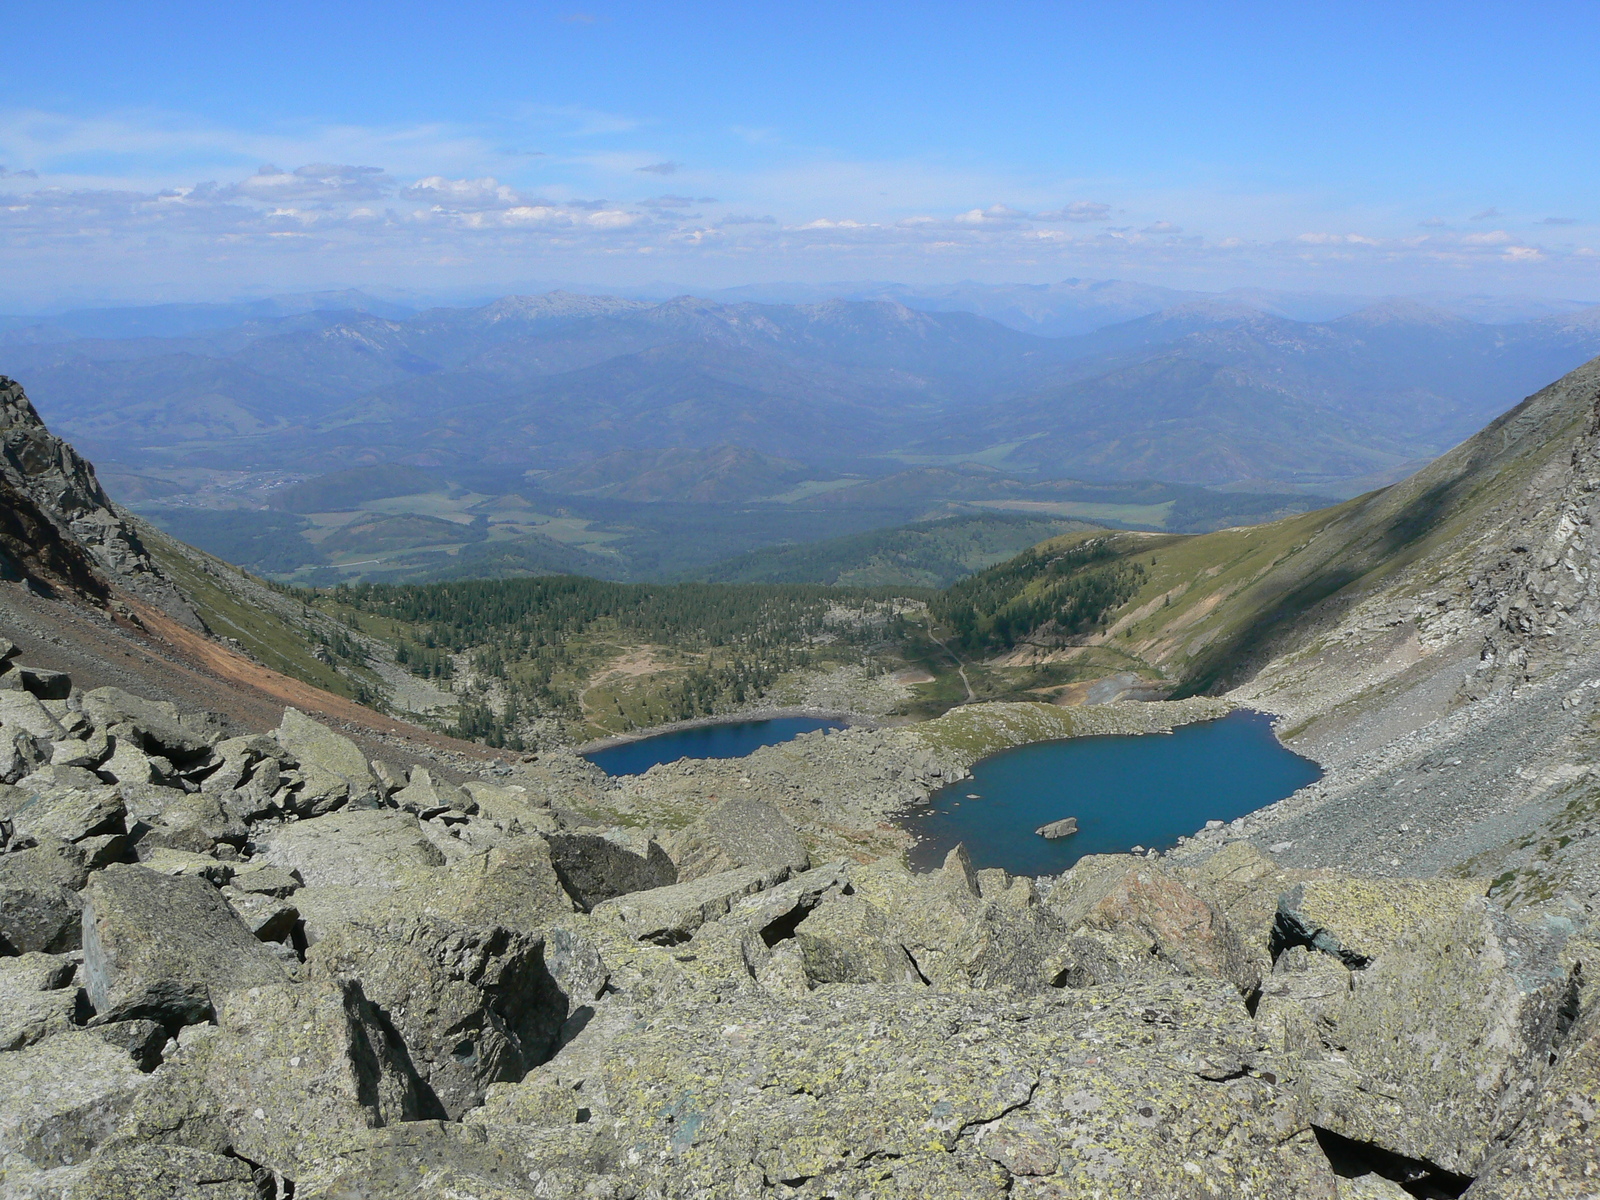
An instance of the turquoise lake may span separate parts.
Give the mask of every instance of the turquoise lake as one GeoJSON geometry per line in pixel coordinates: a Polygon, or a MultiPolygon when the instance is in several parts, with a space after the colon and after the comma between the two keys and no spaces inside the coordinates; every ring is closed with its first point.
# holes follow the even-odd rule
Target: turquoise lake
{"type": "Polygon", "coordinates": [[[840,729],[845,727],[843,722],[821,718],[784,717],[699,726],[657,735],[595,751],[585,756],[612,776],[640,774],[655,765],[687,758],[728,758],[743,757],[762,747],[788,741],[801,734],[819,729],[840,729]]]}
{"type": "Polygon", "coordinates": [[[1214,721],[1177,727],[1171,734],[1087,737],[1027,745],[978,762],[970,778],[944,787],[902,824],[919,839],[910,858],[919,871],[936,867],[955,844],[964,842],[976,868],[1001,867],[1017,875],[1057,874],[1087,854],[1127,852],[1135,846],[1165,850],[1212,819],[1228,821],[1282,799],[1322,776],[1317,764],[1281,746],[1264,714],[1240,711],[1214,721]],[[1039,826],[1068,816],[1078,818],[1079,833],[1053,842],[1033,832],[1039,826]]]}

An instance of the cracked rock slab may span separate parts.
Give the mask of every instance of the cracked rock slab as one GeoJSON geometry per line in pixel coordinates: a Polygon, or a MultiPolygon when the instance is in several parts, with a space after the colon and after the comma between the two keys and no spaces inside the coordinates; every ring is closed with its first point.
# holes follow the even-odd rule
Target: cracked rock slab
{"type": "Polygon", "coordinates": [[[0,1051],[16,1050],[71,1029],[77,989],[70,987],[77,966],[69,956],[28,953],[20,956],[0,958],[0,1051]]]}
{"type": "Polygon", "coordinates": [[[254,862],[294,872],[308,887],[332,886],[387,888],[401,887],[418,869],[444,865],[444,856],[424,835],[415,816],[388,810],[358,810],[335,813],[282,826],[262,841],[254,862]]]}
{"type": "Polygon", "coordinates": [[[408,1049],[414,1068],[454,1119],[480,1102],[488,1084],[518,1079],[547,1058],[568,1012],[568,1002],[544,964],[544,939],[495,927],[472,927],[427,917],[348,926],[315,944],[307,958],[311,978],[358,980],[366,996],[386,1012],[408,1049]]]}
{"type": "Polygon", "coordinates": [[[77,949],[81,944],[81,900],[77,891],[83,887],[88,875],[84,853],[79,847],[51,838],[34,847],[0,856],[0,953],[61,952],[77,949]]]}
{"type": "Polygon", "coordinates": [[[1594,1196],[1600,1189],[1600,1011],[1592,1011],[1575,1027],[1556,1067],[1533,1105],[1506,1144],[1493,1155],[1467,1193],[1468,1200],[1578,1200],[1594,1196]]]}
{"type": "Polygon", "coordinates": [[[759,800],[731,799],[672,836],[669,847],[681,882],[729,870],[749,867],[786,869],[791,875],[809,869],[810,858],[794,829],[775,807],[759,800]]]}
{"type": "Polygon", "coordinates": [[[704,877],[690,882],[636,892],[606,901],[594,908],[592,915],[596,922],[622,927],[634,939],[668,945],[686,941],[700,928],[726,915],[740,898],[756,893],[781,880],[783,875],[757,869],[741,869],[704,877]]]}
{"type": "Polygon", "coordinates": [[[123,1129],[127,1141],[179,1140],[219,1151],[230,1147],[241,1156],[297,1181],[330,1148],[366,1130],[400,1122],[443,1118],[444,1113],[414,1070],[405,1047],[385,1017],[354,982],[315,982],[296,985],[282,983],[230,992],[219,1004],[216,1025],[185,1030],[181,1051],[150,1078],[154,1082],[123,1129]]]}
{"type": "Polygon", "coordinates": [[[1097,989],[1022,998],[877,986],[832,988],[800,998],[728,995],[708,1011],[704,995],[657,1004],[584,1034],[521,1084],[500,1085],[468,1120],[491,1128],[538,1124],[574,1136],[600,1136],[630,1151],[625,1178],[642,1194],[678,1197],[1000,1194],[1029,1180],[1049,1186],[1039,1196],[1250,1196],[1270,1200],[1335,1197],[1334,1178],[1299,1113],[1280,1060],[1264,1047],[1230,984],[1208,979],[1171,979],[1114,993],[1097,989]],[[547,1082],[581,1097],[582,1117],[549,1102],[547,1082]]]}
{"type": "Polygon", "coordinates": [[[6,1100],[0,1107],[0,1182],[28,1169],[43,1170],[82,1163],[112,1132],[147,1080],[128,1053],[88,1031],[71,1031],[54,1036],[27,1048],[0,1055],[0,1093],[6,1100]]]}
{"type": "Polygon", "coordinates": [[[1410,928],[1366,968],[1352,971],[1340,1005],[1321,1000],[1315,1010],[1322,1026],[1319,1040],[1299,1055],[1300,1086],[1309,1120],[1333,1133],[1466,1176],[1476,1175],[1500,1130],[1512,1128],[1535,1097],[1574,999],[1574,981],[1561,957],[1561,937],[1534,923],[1517,921],[1475,895],[1455,896],[1453,915],[1410,928]]]}

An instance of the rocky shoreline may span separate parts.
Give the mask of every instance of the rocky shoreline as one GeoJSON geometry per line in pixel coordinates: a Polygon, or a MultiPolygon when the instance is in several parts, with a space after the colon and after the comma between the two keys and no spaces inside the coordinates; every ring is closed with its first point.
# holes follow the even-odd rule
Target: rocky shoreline
{"type": "Polygon", "coordinates": [[[745,797],[773,805],[799,830],[818,855],[863,860],[904,851],[913,840],[897,819],[923,804],[944,784],[967,777],[973,764],[994,753],[1031,742],[1078,736],[1157,733],[1188,722],[1218,718],[1233,709],[1231,703],[1207,697],[1173,702],[1135,702],[1068,708],[1039,703],[991,703],[959,707],[931,721],[908,725],[811,732],[735,760],[688,760],[656,766],[642,775],[619,778],[603,804],[616,818],[655,828],[676,828],[688,822],[712,798],[745,797]]]}

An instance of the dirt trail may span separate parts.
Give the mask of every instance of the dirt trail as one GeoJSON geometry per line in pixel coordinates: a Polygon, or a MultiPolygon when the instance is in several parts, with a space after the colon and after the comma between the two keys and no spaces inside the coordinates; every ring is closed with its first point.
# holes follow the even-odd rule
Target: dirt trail
{"type": "Polygon", "coordinates": [[[975,695],[963,665],[959,658],[943,640],[933,635],[930,630],[929,637],[939,645],[950,657],[956,666],[966,692],[966,698],[964,703],[969,704],[975,702],[975,695]]]}

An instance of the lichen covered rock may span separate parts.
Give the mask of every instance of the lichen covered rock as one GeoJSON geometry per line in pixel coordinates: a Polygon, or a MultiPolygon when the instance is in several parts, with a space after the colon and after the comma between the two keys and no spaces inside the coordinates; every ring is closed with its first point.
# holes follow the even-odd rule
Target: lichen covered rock
{"type": "Polygon", "coordinates": [[[358,981],[365,996],[389,1016],[409,1052],[413,1066],[448,1115],[457,1118],[480,1102],[488,1084],[518,1079],[549,1057],[568,1012],[568,1001],[544,964],[542,938],[497,927],[464,926],[436,918],[423,917],[347,926],[318,942],[307,958],[312,978],[358,981]]]}
{"type": "Polygon", "coordinates": [[[798,1000],[745,993],[724,997],[708,1026],[702,1004],[679,1002],[644,1011],[591,1037],[587,1030],[561,1057],[520,1084],[501,1085],[469,1120],[490,1130],[542,1122],[575,1138],[599,1135],[625,1151],[625,1177],[643,1194],[704,1197],[883,1195],[1004,1195],[1014,1184],[1045,1184],[1036,1195],[1215,1195],[1295,1198],[1334,1195],[1334,1178],[1301,1119],[1277,1058],[1261,1045],[1249,1018],[1226,983],[1188,978],[1130,991],[1054,993],[1026,1000],[871,986],[828,989],[798,1000]],[[538,1098],[548,1079],[580,1099],[580,1110],[552,1107],[538,1098]]]}
{"type": "Polygon", "coordinates": [[[140,866],[116,865],[99,872],[85,889],[83,917],[84,985],[100,1022],[146,1017],[174,1027],[210,1019],[215,1002],[230,989],[280,982],[285,978],[277,960],[240,921],[214,886],[196,876],[166,876],[140,866]]]}

